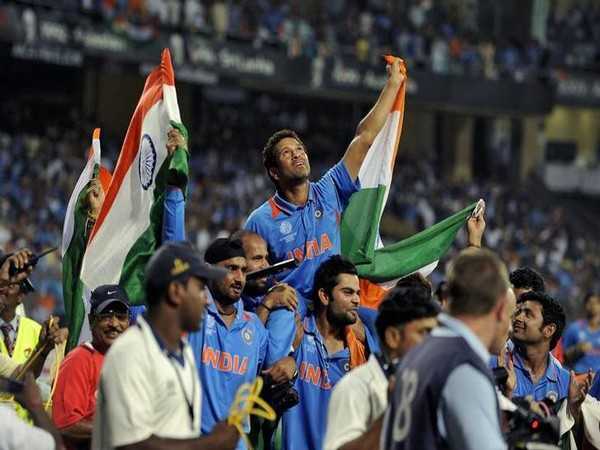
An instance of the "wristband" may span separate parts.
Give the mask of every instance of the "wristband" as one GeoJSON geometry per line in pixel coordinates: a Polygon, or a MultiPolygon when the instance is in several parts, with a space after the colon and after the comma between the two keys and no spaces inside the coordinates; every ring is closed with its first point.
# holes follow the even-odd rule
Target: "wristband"
{"type": "Polygon", "coordinates": [[[264,308],[268,311],[271,312],[273,311],[272,308],[271,308],[267,306],[263,303],[262,303],[257,306],[262,306],[264,308]]]}

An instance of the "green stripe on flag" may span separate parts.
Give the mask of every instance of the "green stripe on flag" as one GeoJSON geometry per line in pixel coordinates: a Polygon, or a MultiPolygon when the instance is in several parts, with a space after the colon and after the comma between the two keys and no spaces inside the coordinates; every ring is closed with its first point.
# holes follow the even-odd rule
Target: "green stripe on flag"
{"type": "Polygon", "coordinates": [[[463,226],[477,204],[473,203],[469,206],[436,224],[408,238],[394,244],[375,250],[373,259],[365,263],[357,262],[357,267],[360,277],[379,283],[390,281],[410,274],[442,258],[452,244],[459,229],[463,226]]]}
{"type": "Polygon", "coordinates": [[[150,225],[136,241],[127,254],[121,273],[119,284],[126,290],[131,304],[136,305],[144,304],[144,270],[147,262],[161,243],[164,209],[164,203],[167,185],[177,185],[187,198],[187,182],[189,175],[189,154],[185,149],[177,148],[170,158],[166,159],[157,174],[155,179],[154,200],[150,212],[150,225]]]}
{"type": "Polygon", "coordinates": [[[363,264],[370,263],[375,255],[375,247],[379,231],[379,220],[384,206],[384,202],[387,186],[381,185],[376,188],[364,188],[353,194],[343,215],[341,226],[341,253],[356,264],[363,264]]]}
{"type": "Polygon", "coordinates": [[[85,189],[79,194],[74,213],[74,225],[72,239],[63,257],[62,266],[62,278],[63,298],[66,318],[68,323],[69,331],[69,335],[67,343],[67,351],[77,346],[82,326],[85,319],[85,307],[83,297],[83,284],[80,279],[80,272],[86,246],[86,231],[87,213],[84,204],[87,189],[85,189]]]}

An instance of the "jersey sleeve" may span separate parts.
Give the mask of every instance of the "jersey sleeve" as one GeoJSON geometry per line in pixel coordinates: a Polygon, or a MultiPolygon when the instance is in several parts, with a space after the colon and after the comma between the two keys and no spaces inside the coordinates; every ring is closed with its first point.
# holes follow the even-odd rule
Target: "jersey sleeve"
{"type": "Polygon", "coordinates": [[[497,411],[496,392],[489,380],[480,372],[469,364],[463,364],[454,369],[447,379],[438,411],[438,419],[441,419],[445,437],[448,441],[451,448],[470,450],[476,450],[484,448],[492,450],[503,450],[507,448],[501,433],[499,419],[497,411]]]}
{"type": "Polygon", "coordinates": [[[259,349],[258,356],[259,360],[257,366],[259,372],[265,365],[267,354],[268,344],[269,338],[269,334],[267,330],[256,316],[256,320],[258,324],[257,327],[259,329],[260,333],[259,349]]]}
{"type": "Polygon", "coordinates": [[[268,332],[268,344],[265,365],[269,367],[277,361],[284,357],[288,356],[292,350],[295,334],[295,324],[294,313],[284,308],[279,308],[270,313],[265,326],[268,332]]]}
{"type": "Polygon", "coordinates": [[[350,198],[360,187],[358,180],[354,181],[351,179],[347,169],[342,160],[334,166],[317,182],[316,187],[323,196],[335,195],[337,202],[337,207],[341,213],[347,205],[350,198]]]}
{"type": "Polygon", "coordinates": [[[69,427],[83,420],[90,420],[90,414],[94,411],[88,411],[89,405],[89,395],[94,393],[96,386],[90,386],[92,377],[91,361],[87,359],[83,353],[88,351],[80,348],[73,351],[73,356],[63,361],[60,373],[52,399],[52,418],[57,428],[62,429],[69,427]]]}
{"type": "Polygon", "coordinates": [[[181,241],[185,240],[185,200],[184,195],[181,189],[173,186],[168,186],[166,192],[164,202],[163,218],[162,241],[163,243],[169,241],[181,241]]]}

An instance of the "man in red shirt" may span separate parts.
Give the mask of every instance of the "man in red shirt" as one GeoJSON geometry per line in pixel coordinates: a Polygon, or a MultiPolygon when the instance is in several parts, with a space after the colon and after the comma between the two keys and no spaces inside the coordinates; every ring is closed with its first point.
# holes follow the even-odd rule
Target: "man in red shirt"
{"type": "Polygon", "coordinates": [[[98,381],[105,354],[113,343],[129,326],[129,304],[126,292],[119,285],[104,285],[97,288],[92,292],[89,319],[92,336],[92,341],[81,344],[70,352],[61,365],[53,398],[52,419],[60,431],[68,448],[72,450],[90,449],[98,381]]]}

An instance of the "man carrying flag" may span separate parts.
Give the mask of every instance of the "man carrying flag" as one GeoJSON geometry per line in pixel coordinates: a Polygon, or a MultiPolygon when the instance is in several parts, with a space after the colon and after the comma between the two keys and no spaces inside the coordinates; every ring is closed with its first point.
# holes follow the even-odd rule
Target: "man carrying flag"
{"type": "Polygon", "coordinates": [[[88,241],[81,272],[81,278],[85,285],[93,288],[103,284],[118,284],[124,288],[132,304],[141,304],[143,300],[144,270],[145,264],[158,246],[166,240],[184,240],[184,205],[188,174],[187,132],[181,123],[174,82],[174,75],[169,51],[165,49],[162,54],[161,64],[150,73],[128,129],[108,192],[88,241]]]}
{"type": "Polygon", "coordinates": [[[68,204],[63,229],[63,236],[61,252],[62,256],[63,297],[66,315],[69,325],[68,349],[74,348],[78,343],[86,312],[84,301],[84,286],[80,279],[81,266],[88,238],[98,216],[111,180],[110,172],[101,166],[100,128],[93,131],[92,144],[87,162],[77,182],[68,204]]]}
{"type": "Polygon", "coordinates": [[[267,241],[269,253],[275,262],[293,257],[302,262],[297,268],[280,276],[278,280],[294,287],[299,295],[299,312],[304,317],[311,294],[315,272],[320,265],[331,256],[341,252],[340,224],[342,215],[352,194],[358,190],[357,177],[369,150],[377,141],[391,111],[397,102],[400,92],[405,93],[406,68],[399,58],[390,59],[387,67],[388,79],[375,105],[357,126],[356,132],[341,161],[332,168],[316,183],[309,181],[310,167],[307,150],[298,135],[293,130],[280,130],[269,138],[263,150],[263,163],[269,177],[275,185],[276,193],[249,216],[245,228],[258,233],[267,241]]]}

